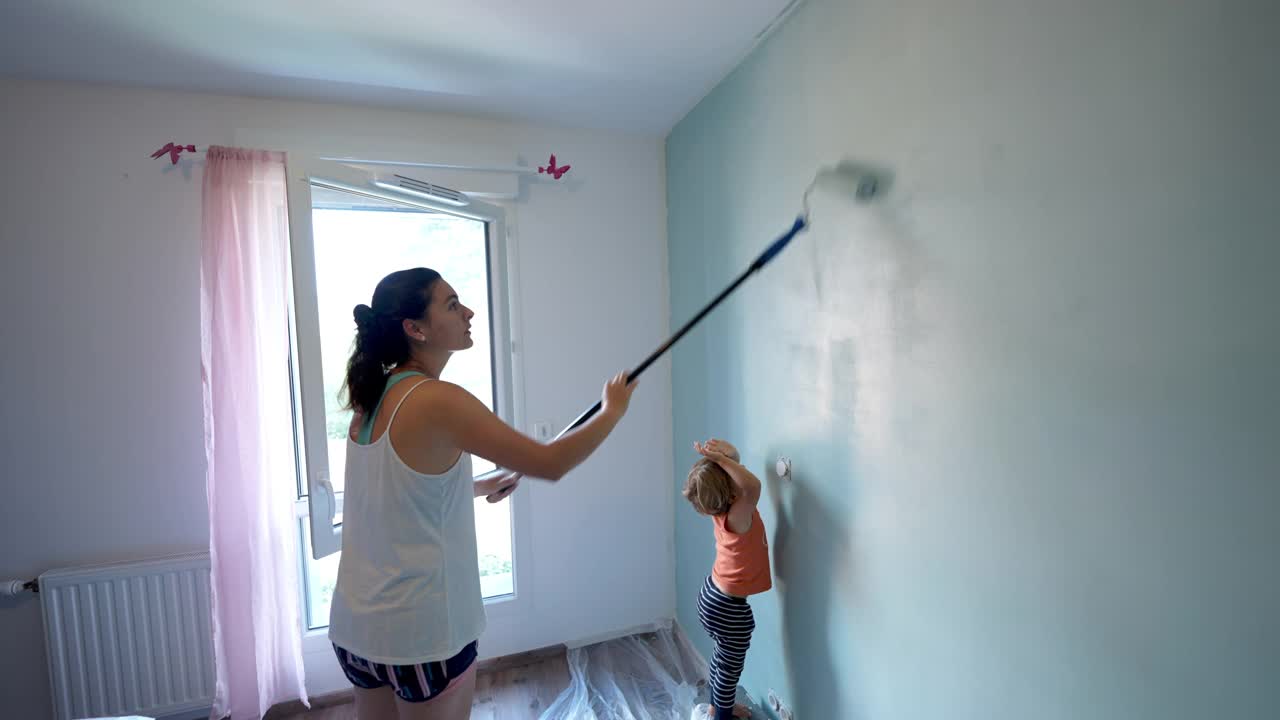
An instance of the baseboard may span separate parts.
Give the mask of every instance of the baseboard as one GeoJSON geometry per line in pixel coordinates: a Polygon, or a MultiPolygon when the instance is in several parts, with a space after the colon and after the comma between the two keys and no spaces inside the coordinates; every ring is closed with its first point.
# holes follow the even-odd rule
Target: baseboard
{"type": "Polygon", "coordinates": [[[477,672],[481,673],[502,671],[525,666],[556,657],[563,657],[567,650],[566,644],[557,644],[514,654],[480,660],[476,662],[477,672]]]}
{"type": "Polygon", "coordinates": [[[668,618],[654,621],[650,623],[579,638],[564,644],[569,649],[579,648],[619,638],[671,629],[674,621],[668,618]]]}

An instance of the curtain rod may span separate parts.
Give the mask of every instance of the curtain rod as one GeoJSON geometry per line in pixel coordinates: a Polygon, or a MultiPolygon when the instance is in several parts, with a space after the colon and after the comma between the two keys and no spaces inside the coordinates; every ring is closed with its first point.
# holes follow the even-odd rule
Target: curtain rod
{"type": "MultiPolygon", "coordinates": [[[[547,165],[538,167],[520,166],[472,166],[453,164],[378,160],[352,157],[323,156],[319,159],[355,164],[461,170],[483,172],[496,172],[533,175],[544,174],[556,180],[561,179],[570,169],[570,165],[557,166],[556,154],[551,154],[547,165]]],[[[170,141],[149,156],[154,159],[168,155],[172,165],[176,165],[182,153],[194,154],[206,152],[208,147],[198,147],[193,144],[179,144],[170,141]]]]}

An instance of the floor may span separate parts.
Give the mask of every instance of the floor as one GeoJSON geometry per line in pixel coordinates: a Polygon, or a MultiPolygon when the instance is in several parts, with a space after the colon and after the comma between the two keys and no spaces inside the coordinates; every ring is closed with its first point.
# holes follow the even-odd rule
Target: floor
{"type": "MultiPolygon", "coordinates": [[[[554,655],[545,653],[522,664],[503,663],[503,665],[481,669],[477,676],[477,685],[471,716],[472,720],[529,720],[538,716],[569,684],[569,671],[565,656],[562,650],[554,655]]],[[[317,700],[312,709],[288,714],[271,714],[273,720],[357,720],[353,703],[340,697],[317,700]]]]}

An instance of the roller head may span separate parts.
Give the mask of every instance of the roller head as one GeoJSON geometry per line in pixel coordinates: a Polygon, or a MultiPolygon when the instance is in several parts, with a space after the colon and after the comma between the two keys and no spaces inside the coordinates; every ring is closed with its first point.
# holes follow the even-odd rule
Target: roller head
{"type": "Polygon", "coordinates": [[[887,185],[887,175],[869,167],[845,161],[833,167],[822,168],[817,175],[814,182],[814,188],[840,196],[853,198],[862,202],[868,202],[885,190],[887,185]]]}

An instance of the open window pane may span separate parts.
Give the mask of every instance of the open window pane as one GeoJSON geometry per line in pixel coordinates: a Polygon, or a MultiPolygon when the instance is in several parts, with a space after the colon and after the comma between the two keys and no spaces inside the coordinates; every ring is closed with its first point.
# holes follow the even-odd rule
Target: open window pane
{"type": "MultiPolygon", "coordinates": [[[[489,301],[486,222],[389,203],[338,190],[312,187],[312,222],[315,257],[317,300],[324,381],[325,433],[327,441],[329,476],[335,492],[343,493],[346,440],[353,413],[343,408],[342,385],[355,334],[352,310],[359,303],[369,304],[378,281],[393,271],[423,266],[436,270],[456,289],[462,301],[477,313],[472,323],[475,347],[454,355],[442,378],[461,385],[492,409],[494,404],[489,301]]],[[[492,469],[492,465],[477,458],[477,473],[492,469]]]]}
{"type": "Polygon", "coordinates": [[[311,534],[306,529],[304,520],[300,526],[303,554],[303,573],[307,627],[314,630],[328,626],[333,592],[336,585],[340,553],[332,554],[319,559],[314,559],[311,544],[311,534]]]}
{"type": "Polygon", "coordinates": [[[489,503],[483,498],[476,498],[475,509],[478,559],[482,592],[486,599],[514,594],[514,585],[510,505],[510,497],[496,504],[489,503]]]}

